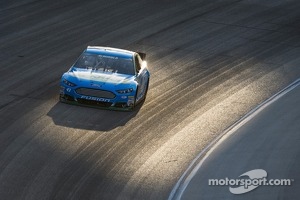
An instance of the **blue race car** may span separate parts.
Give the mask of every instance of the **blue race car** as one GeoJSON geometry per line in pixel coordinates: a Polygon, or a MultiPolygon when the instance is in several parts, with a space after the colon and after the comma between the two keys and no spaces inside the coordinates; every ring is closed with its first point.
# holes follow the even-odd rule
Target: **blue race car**
{"type": "Polygon", "coordinates": [[[85,105],[89,106],[120,110],[132,110],[136,105],[144,100],[147,94],[150,74],[147,68],[147,63],[145,60],[146,54],[129,51],[115,48],[95,46],[88,46],[87,48],[69,70],[63,74],[60,83],[60,101],[66,103],[85,105]]]}

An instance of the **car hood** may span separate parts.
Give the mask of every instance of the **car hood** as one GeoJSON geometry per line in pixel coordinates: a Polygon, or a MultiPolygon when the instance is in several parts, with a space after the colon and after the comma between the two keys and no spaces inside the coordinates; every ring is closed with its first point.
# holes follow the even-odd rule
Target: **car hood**
{"type": "Polygon", "coordinates": [[[132,85],[135,81],[134,82],[135,77],[133,75],[129,75],[114,73],[106,73],[96,72],[92,70],[78,71],[72,70],[74,71],[70,71],[65,74],[67,79],[74,82],[75,84],[84,85],[89,84],[87,85],[102,86],[106,85],[109,86],[115,86],[127,84],[132,85]]]}

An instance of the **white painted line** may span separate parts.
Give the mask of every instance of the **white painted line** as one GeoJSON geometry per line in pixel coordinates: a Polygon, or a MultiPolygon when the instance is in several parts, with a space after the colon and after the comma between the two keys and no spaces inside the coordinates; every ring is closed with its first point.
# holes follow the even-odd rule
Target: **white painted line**
{"type": "Polygon", "coordinates": [[[257,106],[245,115],[240,119],[225,130],[196,156],[183,174],[175,185],[170,194],[167,200],[180,200],[184,191],[190,182],[202,165],[208,156],[213,152],[215,148],[233,133],[242,126],[254,117],[265,108],[269,105],[277,100],[295,88],[300,85],[300,78],[295,81],[280,91],[263,102],[257,106]]]}

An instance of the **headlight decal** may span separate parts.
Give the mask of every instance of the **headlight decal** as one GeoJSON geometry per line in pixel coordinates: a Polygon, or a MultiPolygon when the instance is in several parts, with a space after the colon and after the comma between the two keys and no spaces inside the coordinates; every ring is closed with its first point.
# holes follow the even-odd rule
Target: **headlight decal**
{"type": "Polygon", "coordinates": [[[77,85],[65,79],[63,79],[63,83],[66,85],[71,86],[69,87],[74,87],[77,85]]]}
{"type": "Polygon", "coordinates": [[[117,90],[116,90],[119,94],[123,94],[130,93],[133,91],[133,88],[127,88],[129,89],[117,90]]]}

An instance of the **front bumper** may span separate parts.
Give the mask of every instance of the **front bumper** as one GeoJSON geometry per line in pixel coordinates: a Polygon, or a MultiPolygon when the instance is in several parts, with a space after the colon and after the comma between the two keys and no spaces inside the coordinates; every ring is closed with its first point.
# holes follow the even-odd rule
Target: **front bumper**
{"type": "Polygon", "coordinates": [[[79,94],[75,91],[79,88],[74,88],[63,85],[61,85],[60,88],[60,101],[66,103],[78,105],[83,105],[85,106],[98,108],[114,110],[120,110],[129,111],[133,109],[134,107],[135,100],[134,91],[132,93],[124,94],[119,94],[115,92],[114,93],[114,98],[106,98],[79,94]]]}

